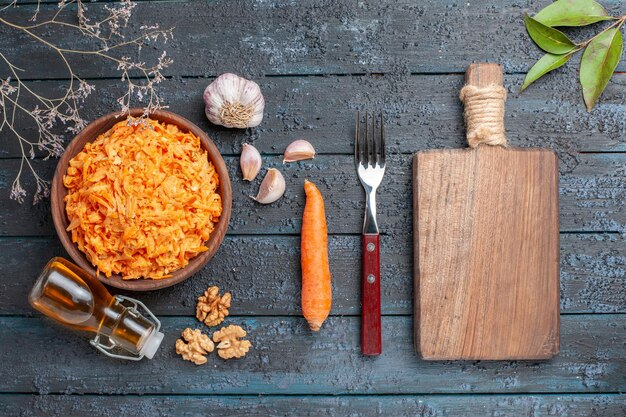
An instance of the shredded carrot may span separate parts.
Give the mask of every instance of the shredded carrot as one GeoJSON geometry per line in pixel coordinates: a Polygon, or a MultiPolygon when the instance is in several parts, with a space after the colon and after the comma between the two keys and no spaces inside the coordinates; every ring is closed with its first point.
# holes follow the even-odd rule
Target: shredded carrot
{"type": "Polygon", "coordinates": [[[113,274],[121,274],[124,279],[150,278],[157,279],[168,278],[174,271],[186,266],[191,258],[208,249],[205,245],[222,211],[221,199],[217,191],[220,179],[201,146],[199,138],[191,133],[181,131],[177,126],[149,119],[142,123],[132,123],[129,119],[119,122],[92,142],[86,144],[83,150],[71,160],[63,181],[68,191],[65,200],[72,240],[98,270],[109,277],[113,274]]]}
{"type": "Polygon", "coordinates": [[[323,323],[330,313],[332,301],[331,276],[329,266],[327,228],[323,198],[320,192],[312,182],[306,181],[304,186],[306,197],[306,202],[302,219],[301,240],[302,297],[302,307],[303,313],[312,331],[319,331],[323,323]]]}

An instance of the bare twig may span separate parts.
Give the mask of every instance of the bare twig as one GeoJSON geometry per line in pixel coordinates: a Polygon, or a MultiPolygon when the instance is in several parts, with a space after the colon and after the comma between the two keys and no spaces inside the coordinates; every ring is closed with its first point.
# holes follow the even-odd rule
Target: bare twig
{"type": "Polygon", "coordinates": [[[77,133],[88,123],[80,114],[81,104],[96,89],[77,73],[72,66],[72,59],[78,56],[91,56],[114,65],[121,75],[121,80],[126,86],[125,93],[117,100],[122,112],[129,114],[132,103],[136,101],[144,103],[144,117],[164,106],[155,88],[165,78],[162,71],[173,62],[164,52],[153,63],[137,62],[123,52],[134,51],[134,57],[148,43],[167,42],[172,36],[172,29],[163,30],[157,25],[140,26],[140,34],[128,40],[125,35],[135,4],[128,0],[121,0],[119,4],[103,5],[106,16],[97,20],[90,19],[82,0],[61,0],[57,9],[47,20],[36,22],[41,10],[38,2],[30,20],[31,24],[21,24],[9,19],[11,9],[18,7],[18,1],[14,0],[0,10],[0,24],[27,35],[32,41],[48,48],[60,59],[66,71],[67,85],[59,98],[45,93],[22,80],[24,71],[14,65],[9,52],[0,50],[0,63],[4,63],[8,73],[0,75],[0,132],[5,131],[15,138],[19,145],[22,155],[19,169],[11,188],[10,197],[22,203],[27,194],[21,183],[22,175],[29,170],[36,182],[36,189],[33,200],[34,204],[49,194],[49,182],[38,175],[31,161],[35,156],[35,149],[42,150],[46,158],[61,156],[65,139],[54,131],[55,126],[63,125],[70,133],[77,133]],[[71,36],[52,38],[42,37],[39,32],[53,27],[59,32],[73,35],[77,33],[91,41],[86,43],[94,46],[90,49],[77,49],[69,48],[63,45],[71,36]],[[16,114],[23,113],[38,133],[36,138],[27,138],[16,125],[16,114]],[[68,17],[75,15],[75,23],[68,22],[68,17]]]}

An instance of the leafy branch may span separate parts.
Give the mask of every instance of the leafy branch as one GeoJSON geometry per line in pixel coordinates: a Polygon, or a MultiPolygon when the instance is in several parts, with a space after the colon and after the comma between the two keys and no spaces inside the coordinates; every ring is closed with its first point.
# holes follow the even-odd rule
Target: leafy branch
{"type": "MultiPolygon", "coordinates": [[[[160,42],[166,43],[172,36],[172,29],[163,30],[157,25],[140,26],[138,35],[126,40],[125,34],[135,6],[130,0],[122,0],[117,4],[104,6],[105,15],[101,19],[93,20],[87,16],[87,9],[81,0],[63,0],[59,2],[57,10],[42,22],[36,22],[41,10],[39,2],[27,25],[8,18],[10,10],[19,6],[15,0],[0,10],[0,24],[11,30],[24,34],[35,43],[46,47],[58,57],[66,71],[67,81],[60,96],[55,96],[26,81],[25,70],[16,66],[8,51],[0,50],[0,68],[6,68],[6,74],[0,74],[0,132],[5,131],[19,143],[22,155],[19,169],[11,187],[10,197],[22,203],[27,194],[21,183],[25,171],[30,171],[36,182],[36,189],[33,199],[34,204],[49,195],[49,181],[38,175],[31,161],[35,156],[35,149],[43,151],[46,158],[60,156],[64,149],[64,137],[54,131],[56,126],[64,126],[67,131],[73,134],[78,133],[88,123],[81,115],[82,102],[96,89],[77,73],[72,66],[73,59],[80,56],[88,56],[114,65],[121,75],[121,80],[125,85],[124,94],[117,99],[123,113],[128,113],[134,100],[144,103],[144,117],[163,106],[155,86],[165,79],[162,72],[173,62],[164,52],[150,64],[134,59],[130,55],[138,56],[143,46],[160,42]],[[77,49],[65,47],[63,43],[79,34],[91,48],[77,49]],[[34,139],[23,134],[24,122],[20,122],[18,127],[16,114],[22,114],[37,131],[34,139]],[[66,36],[50,38],[41,34],[52,29],[66,36]]],[[[44,62],[32,63],[43,66],[44,62]]]]}
{"type": "Polygon", "coordinates": [[[566,64],[574,54],[580,51],[584,51],[581,60],[579,72],[579,78],[583,92],[583,96],[587,109],[591,112],[607,85],[619,62],[623,49],[623,39],[620,31],[626,20],[626,15],[620,16],[610,16],[602,5],[593,0],[557,0],[541,10],[533,17],[525,15],[525,23],[528,34],[537,45],[547,53],[528,71],[521,90],[525,89],[531,84],[545,74],[566,64]],[[609,25],[588,40],[576,44],[562,32],[554,27],[577,27],[590,25],[601,21],[612,21],[609,25]]]}

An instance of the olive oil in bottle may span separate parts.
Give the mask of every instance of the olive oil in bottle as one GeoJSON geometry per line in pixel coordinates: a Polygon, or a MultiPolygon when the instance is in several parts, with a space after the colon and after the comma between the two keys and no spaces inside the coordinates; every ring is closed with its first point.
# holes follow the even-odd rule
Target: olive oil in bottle
{"type": "Polygon", "coordinates": [[[75,329],[95,333],[95,337],[91,342],[96,348],[109,356],[133,360],[139,360],[145,356],[152,359],[163,338],[163,333],[159,332],[160,322],[141,302],[128,297],[112,296],[100,281],[72,263],[62,258],[53,258],[46,266],[37,280],[29,296],[29,302],[36,309],[45,315],[65,325],[75,329]],[[137,307],[143,307],[152,321],[140,314],[137,307]],[[117,354],[113,352],[117,349],[126,350],[129,354],[117,354]],[[126,306],[121,303],[128,300],[134,306],[126,306]]]}

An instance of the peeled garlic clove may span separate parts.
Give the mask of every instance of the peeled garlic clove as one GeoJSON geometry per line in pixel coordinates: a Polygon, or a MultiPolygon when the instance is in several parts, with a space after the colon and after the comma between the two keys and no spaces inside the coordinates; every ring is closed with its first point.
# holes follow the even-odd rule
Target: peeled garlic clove
{"type": "Polygon", "coordinates": [[[262,121],[265,102],[259,86],[254,82],[230,73],[225,73],[216,78],[204,91],[205,113],[207,117],[212,123],[228,127],[245,128],[258,126],[262,121]]]}
{"type": "Polygon", "coordinates": [[[283,163],[288,162],[292,162],[314,158],[315,154],[315,151],[313,147],[308,141],[304,140],[296,140],[289,145],[286,149],[284,155],[283,163]]]}
{"type": "Polygon", "coordinates": [[[262,163],[262,159],[260,154],[257,149],[253,146],[249,144],[243,144],[243,148],[240,157],[240,165],[243,175],[243,180],[251,181],[255,179],[257,175],[260,170],[262,163]]]}
{"type": "Polygon", "coordinates": [[[252,197],[254,200],[262,204],[269,204],[276,201],[283,196],[286,188],[286,184],[283,176],[280,171],[274,168],[270,168],[262,182],[258,193],[256,197],[252,197]]]}

